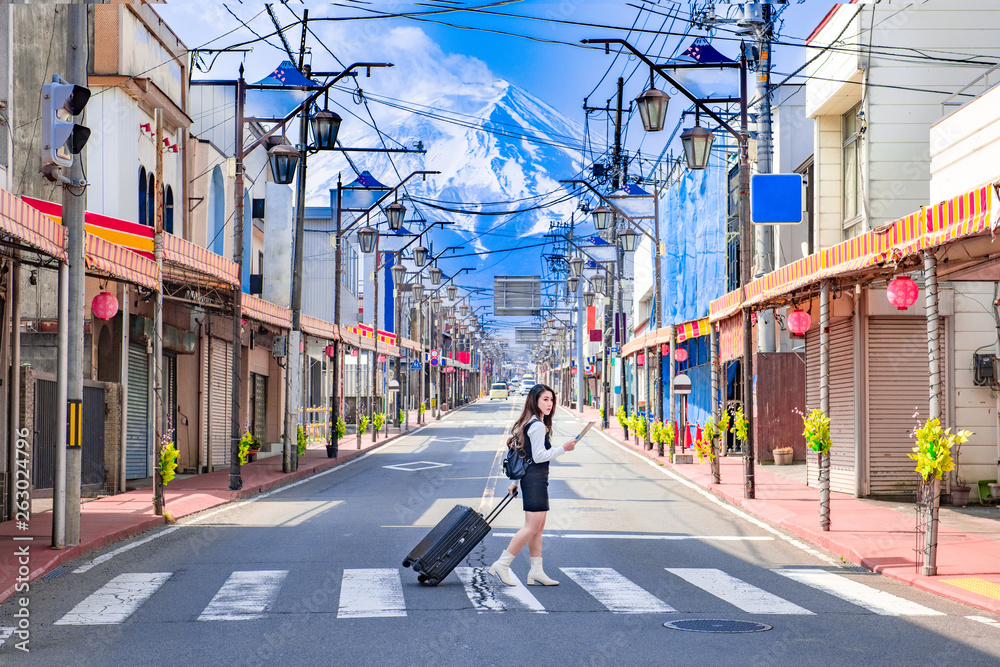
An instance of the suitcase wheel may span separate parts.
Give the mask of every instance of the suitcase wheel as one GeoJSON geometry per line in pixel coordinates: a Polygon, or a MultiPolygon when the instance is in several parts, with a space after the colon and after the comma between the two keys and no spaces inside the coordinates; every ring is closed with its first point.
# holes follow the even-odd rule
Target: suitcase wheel
{"type": "Polygon", "coordinates": [[[404,568],[409,568],[412,563],[409,558],[407,558],[403,560],[402,565],[404,568]]]}
{"type": "Polygon", "coordinates": [[[433,587],[437,585],[440,580],[422,574],[418,576],[418,582],[424,586],[433,587]]]}

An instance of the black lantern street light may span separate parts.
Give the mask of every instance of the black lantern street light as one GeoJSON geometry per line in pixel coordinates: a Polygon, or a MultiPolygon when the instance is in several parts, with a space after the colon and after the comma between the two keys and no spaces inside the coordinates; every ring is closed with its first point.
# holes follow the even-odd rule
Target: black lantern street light
{"type": "Polygon", "coordinates": [[[603,294],[605,289],[605,278],[603,273],[599,273],[590,279],[591,284],[594,292],[603,294]]]}
{"type": "Polygon", "coordinates": [[[394,283],[399,289],[404,285],[407,271],[404,265],[399,262],[392,267],[391,272],[394,283]]]}
{"type": "Polygon", "coordinates": [[[447,289],[448,299],[453,302],[457,297],[457,287],[454,285],[450,285],[447,289]]]}
{"type": "MultiPolygon", "coordinates": [[[[610,44],[620,44],[647,65],[692,102],[698,111],[710,117],[737,140],[739,161],[739,217],[741,285],[747,285],[751,279],[752,246],[753,240],[750,218],[749,194],[750,186],[747,80],[747,60],[741,44],[741,54],[738,63],[671,65],[670,70],[738,68],[740,75],[740,97],[702,99],[689,92],[668,74],[667,67],[656,65],[646,55],[624,40],[616,38],[609,39],[583,40],[584,44],[602,44],[607,49],[610,44]],[[709,103],[739,103],[739,129],[734,128],[710,108],[709,103]]],[[[750,423],[744,456],[745,498],[755,499],[755,458],[753,402],[753,345],[750,308],[744,304],[742,308],[743,342],[742,381],[743,407],[746,419],[750,423]]],[[[707,160],[701,160],[709,137],[696,130],[697,126],[688,134],[689,142],[684,146],[690,167],[695,168],[695,163],[704,164],[707,160]]],[[[828,487],[828,476],[824,477],[828,470],[821,465],[821,495],[828,487]]],[[[828,514],[821,517],[821,526],[828,530],[828,514]]],[[[713,411],[718,418],[717,405],[713,405],[713,411]]]]}
{"type": "Polygon", "coordinates": [[[578,257],[567,260],[571,271],[571,275],[578,278],[582,275],[584,264],[584,260],[578,257]]]}
{"type": "Polygon", "coordinates": [[[583,295],[585,307],[591,307],[594,305],[595,297],[595,293],[591,291],[585,291],[583,295]]]}
{"type": "Polygon", "coordinates": [[[327,109],[313,113],[310,119],[310,123],[313,133],[315,147],[320,150],[332,150],[336,149],[337,138],[342,119],[338,114],[327,109]]]}
{"type": "Polygon", "coordinates": [[[428,257],[428,248],[421,246],[417,246],[419,247],[414,248],[413,253],[414,262],[417,267],[422,267],[426,265],[428,257]]]}
{"type": "Polygon", "coordinates": [[[652,86],[637,97],[636,101],[643,126],[647,132],[657,132],[663,130],[665,123],[669,97],[666,93],[654,88],[652,86]]]}
{"type": "Polygon", "coordinates": [[[603,231],[607,230],[611,223],[613,212],[602,204],[596,208],[591,213],[595,226],[598,231],[603,231]]]}
{"type": "Polygon", "coordinates": [[[401,228],[405,213],[407,208],[397,201],[395,201],[386,207],[385,212],[387,217],[390,230],[397,231],[401,228]]]}
{"type": "Polygon", "coordinates": [[[442,301],[439,296],[431,300],[431,306],[433,314],[438,314],[442,305],[442,301]]]}
{"type": "Polygon", "coordinates": [[[696,118],[696,126],[684,130],[680,136],[688,168],[692,170],[704,170],[707,166],[714,138],[714,134],[709,130],[700,126],[696,118]]]}
{"type": "Polygon", "coordinates": [[[437,267],[432,267],[429,272],[430,277],[432,285],[437,286],[441,284],[442,270],[437,267]]]}
{"type": "Polygon", "coordinates": [[[424,287],[423,283],[418,281],[418,282],[411,283],[409,287],[414,299],[418,302],[422,301],[425,287],[424,287]]]}
{"type": "Polygon", "coordinates": [[[363,253],[368,254],[374,252],[375,247],[378,236],[378,230],[370,226],[367,226],[358,230],[357,235],[360,247],[363,253]]]}
{"type": "Polygon", "coordinates": [[[638,234],[630,229],[625,229],[625,230],[618,232],[618,237],[625,252],[634,252],[638,235],[638,234]]]}
{"type": "Polygon", "coordinates": [[[296,148],[288,144],[277,144],[268,150],[268,158],[275,183],[285,185],[291,184],[294,179],[300,156],[300,151],[296,148]]]}

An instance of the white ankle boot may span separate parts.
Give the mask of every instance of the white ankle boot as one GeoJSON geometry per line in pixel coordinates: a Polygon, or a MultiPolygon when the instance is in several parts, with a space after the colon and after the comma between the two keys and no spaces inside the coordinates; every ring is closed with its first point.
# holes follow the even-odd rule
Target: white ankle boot
{"type": "Polygon", "coordinates": [[[488,572],[496,576],[505,584],[512,586],[516,586],[517,582],[510,573],[509,567],[515,557],[516,556],[504,550],[500,558],[489,568],[488,572]]]}
{"type": "Polygon", "coordinates": [[[547,586],[559,585],[559,582],[550,578],[544,573],[542,565],[542,557],[530,557],[531,567],[527,576],[527,585],[533,585],[537,583],[547,586]]]}

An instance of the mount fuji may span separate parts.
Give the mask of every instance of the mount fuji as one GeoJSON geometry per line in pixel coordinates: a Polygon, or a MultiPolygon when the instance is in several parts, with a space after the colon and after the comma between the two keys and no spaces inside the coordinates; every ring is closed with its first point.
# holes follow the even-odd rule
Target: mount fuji
{"type": "Polygon", "coordinates": [[[475,267],[475,271],[459,280],[464,285],[491,287],[494,274],[542,274],[542,243],[552,221],[568,221],[577,204],[559,180],[578,177],[582,169],[583,127],[537,98],[504,80],[488,83],[467,83],[443,93],[425,106],[366,93],[371,111],[378,114],[382,138],[369,126],[370,116],[363,104],[345,105],[340,112],[344,118],[339,139],[347,147],[397,148],[423,146],[427,154],[342,152],[321,153],[311,158],[308,171],[307,204],[327,206],[340,174],[344,184],[354,181],[357,171],[365,170],[390,188],[415,170],[440,171],[439,175],[411,179],[405,186],[407,214],[404,226],[415,234],[432,222],[449,221],[455,224],[435,228],[421,243],[436,252],[453,245],[469,249],[442,255],[440,265],[446,275],[462,267],[475,267]],[[517,246],[533,246],[522,250],[499,252],[517,246]]]}

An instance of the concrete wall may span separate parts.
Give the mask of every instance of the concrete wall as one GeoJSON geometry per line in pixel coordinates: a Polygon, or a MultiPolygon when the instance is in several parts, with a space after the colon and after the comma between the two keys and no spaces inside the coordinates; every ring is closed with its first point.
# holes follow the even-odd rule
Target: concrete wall
{"type": "Polygon", "coordinates": [[[933,201],[930,192],[930,156],[928,132],[941,115],[941,102],[986,69],[949,64],[933,57],[917,60],[898,57],[908,48],[972,52],[984,61],[995,61],[1000,55],[996,32],[982,27],[1000,25],[1000,6],[987,0],[931,0],[921,3],[859,3],[841,6],[811,40],[806,57],[819,56],[808,68],[806,112],[817,120],[816,203],[819,247],[827,247],[843,238],[840,200],[843,190],[841,179],[842,115],[860,101],[867,125],[861,146],[863,196],[866,201],[864,231],[909,214],[933,201]],[[839,48],[821,52],[818,48],[837,40],[839,48]],[[891,54],[886,52],[886,44],[893,47],[891,54]],[[870,43],[884,47],[869,49],[870,43]]]}
{"type": "Polygon", "coordinates": [[[999,433],[997,418],[998,398],[994,391],[987,387],[976,387],[973,383],[973,353],[999,353],[994,305],[994,283],[984,282],[956,282],[952,345],[954,362],[953,395],[954,415],[949,424],[955,430],[968,429],[974,434],[961,450],[959,475],[973,485],[980,479],[995,479],[997,471],[999,433]]]}
{"type": "Polygon", "coordinates": [[[930,202],[937,202],[960,195],[984,184],[993,182],[1000,178],[1000,86],[995,86],[932,125],[930,133],[930,202]]]}

